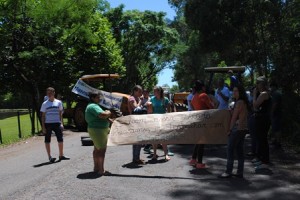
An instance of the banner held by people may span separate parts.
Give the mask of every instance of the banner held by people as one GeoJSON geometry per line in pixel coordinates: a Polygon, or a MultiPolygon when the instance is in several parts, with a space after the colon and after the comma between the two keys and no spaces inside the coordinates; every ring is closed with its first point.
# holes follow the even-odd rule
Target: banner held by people
{"type": "Polygon", "coordinates": [[[99,104],[104,107],[109,109],[112,108],[120,109],[122,102],[123,97],[101,90],[96,89],[90,86],[83,81],[79,79],[74,87],[73,86],[72,92],[88,99],[89,97],[89,93],[92,92],[97,92],[100,94],[100,98],[101,100],[99,104]]]}
{"type": "Polygon", "coordinates": [[[109,137],[108,146],[135,144],[158,144],[162,143],[173,144],[227,144],[227,133],[229,125],[230,113],[228,110],[202,110],[204,111],[180,112],[162,114],[140,115],[136,115],[124,116],[116,119],[112,125],[109,137]]]}

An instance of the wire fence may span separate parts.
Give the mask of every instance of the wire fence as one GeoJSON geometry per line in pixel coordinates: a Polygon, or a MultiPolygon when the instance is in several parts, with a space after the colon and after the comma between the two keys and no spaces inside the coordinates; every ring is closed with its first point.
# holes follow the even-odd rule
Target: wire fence
{"type": "Polygon", "coordinates": [[[35,133],[38,133],[41,129],[37,116],[34,118],[36,119],[35,124],[35,129],[32,135],[32,129],[30,115],[28,111],[29,110],[0,110],[0,144],[11,144],[11,143],[19,141],[21,139],[27,138],[31,136],[35,133]]]}

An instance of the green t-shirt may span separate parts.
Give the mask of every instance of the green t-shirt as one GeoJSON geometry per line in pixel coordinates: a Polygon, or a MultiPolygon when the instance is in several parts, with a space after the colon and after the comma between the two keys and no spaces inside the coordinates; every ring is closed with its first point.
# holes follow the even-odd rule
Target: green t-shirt
{"type": "Polygon", "coordinates": [[[164,99],[162,100],[157,99],[156,97],[152,97],[150,101],[151,101],[153,109],[153,114],[162,114],[166,113],[167,105],[168,107],[169,102],[168,98],[164,97],[164,99]]]}
{"type": "Polygon", "coordinates": [[[88,124],[88,128],[105,128],[109,127],[109,123],[107,119],[103,119],[99,118],[99,115],[104,112],[101,107],[97,104],[93,103],[90,103],[87,107],[85,111],[85,119],[88,124]]]}

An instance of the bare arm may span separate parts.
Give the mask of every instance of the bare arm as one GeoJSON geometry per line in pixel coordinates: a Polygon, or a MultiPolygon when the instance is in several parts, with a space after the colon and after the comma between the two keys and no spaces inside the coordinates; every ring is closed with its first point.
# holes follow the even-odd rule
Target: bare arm
{"type": "Polygon", "coordinates": [[[253,105],[254,109],[260,108],[259,107],[263,102],[269,98],[269,96],[267,92],[262,92],[258,97],[257,99],[256,97],[256,93],[254,96],[253,101],[253,105]]]}
{"type": "Polygon", "coordinates": [[[242,106],[242,102],[241,101],[237,101],[239,102],[236,102],[236,105],[233,111],[233,112],[230,123],[229,129],[228,133],[229,132],[230,135],[230,132],[234,127],[236,123],[237,119],[238,120],[241,110],[242,106]]]}
{"type": "Polygon", "coordinates": [[[111,112],[108,110],[105,111],[98,115],[99,118],[103,119],[107,119],[111,116],[111,112]]]}
{"type": "Polygon", "coordinates": [[[63,111],[60,111],[59,115],[60,114],[61,127],[62,126],[64,126],[63,119],[63,111]]]}

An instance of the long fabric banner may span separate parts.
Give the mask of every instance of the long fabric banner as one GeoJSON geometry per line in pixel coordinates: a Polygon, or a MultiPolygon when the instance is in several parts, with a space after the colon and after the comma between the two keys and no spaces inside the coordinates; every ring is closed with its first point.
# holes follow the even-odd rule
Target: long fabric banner
{"type": "Polygon", "coordinates": [[[108,146],[135,144],[159,144],[163,143],[170,144],[227,144],[227,131],[229,126],[230,116],[230,112],[227,110],[204,110],[202,111],[180,112],[161,114],[137,115],[131,115],[118,118],[114,121],[109,135],[108,146]]]}
{"type": "Polygon", "coordinates": [[[100,94],[100,98],[101,100],[99,104],[109,109],[111,108],[115,108],[120,109],[123,97],[118,95],[112,94],[108,92],[96,89],[90,86],[83,81],[79,79],[74,87],[73,86],[72,92],[83,97],[88,98],[90,97],[88,96],[90,92],[97,92],[100,94]]]}

